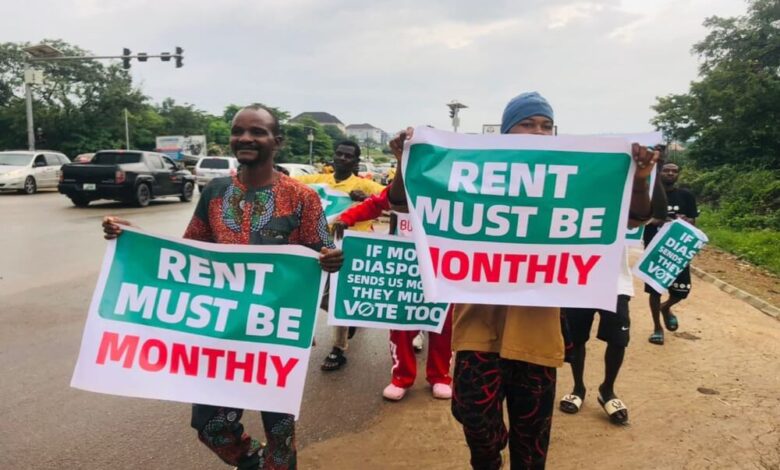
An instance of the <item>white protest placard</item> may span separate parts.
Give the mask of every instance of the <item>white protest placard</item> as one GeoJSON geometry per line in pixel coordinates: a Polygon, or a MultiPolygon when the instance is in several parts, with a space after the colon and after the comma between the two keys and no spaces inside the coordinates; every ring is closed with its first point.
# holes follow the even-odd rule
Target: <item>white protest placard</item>
{"type": "Polygon", "coordinates": [[[427,301],[503,305],[591,307],[609,310],[614,308],[621,254],[624,246],[634,169],[630,144],[622,139],[520,135],[485,136],[456,134],[418,126],[404,150],[404,178],[425,293],[427,301]]]}
{"type": "Polygon", "coordinates": [[[295,414],[299,412],[318,307],[325,281],[316,252],[299,245],[269,246],[216,244],[154,236],[124,226],[122,235],[109,243],[89,310],[78,360],[71,382],[72,387],[102,393],[295,414]]]}

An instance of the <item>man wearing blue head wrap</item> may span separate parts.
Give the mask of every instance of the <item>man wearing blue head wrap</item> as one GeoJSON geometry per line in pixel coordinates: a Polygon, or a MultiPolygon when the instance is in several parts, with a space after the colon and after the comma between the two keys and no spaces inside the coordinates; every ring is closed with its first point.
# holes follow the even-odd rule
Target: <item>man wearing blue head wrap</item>
{"type": "MultiPolygon", "coordinates": [[[[511,100],[506,106],[502,117],[501,134],[518,133],[516,132],[511,132],[514,127],[520,123],[524,123],[528,124],[536,118],[546,118],[551,126],[554,120],[554,116],[552,108],[546,99],[536,92],[528,92],[519,95],[511,100]]],[[[552,126],[548,131],[552,132],[552,126]]]]}
{"type": "MultiPolygon", "coordinates": [[[[466,441],[471,453],[471,464],[474,469],[499,469],[502,465],[501,450],[509,444],[511,468],[543,468],[546,461],[555,397],[556,368],[563,365],[564,349],[559,308],[456,304],[453,313],[452,349],[456,351],[452,408],[453,415],[463,425],[466,441]],[[506,400],[509,429],[503,424],[503,401],[506,400]]],[[[502,118],[501,132],[505,134],[530,134],[552,136],[554,131],[554,117],[552,107],[540,94],[533,92],[519,95],[508,102],[502,118]]],[[[659,155],[635,144],[631,150],[637,167],[629,219],[635,227],[650,218],[650,204],[646,179],[659,155]]],[[[393,205],[406,205],[401,168],[404,141],[412,137],[413,129],[409,128],[390,142],[390,147],[398,160],[398,171],[389,192],[389,199],[393,205]]]]}

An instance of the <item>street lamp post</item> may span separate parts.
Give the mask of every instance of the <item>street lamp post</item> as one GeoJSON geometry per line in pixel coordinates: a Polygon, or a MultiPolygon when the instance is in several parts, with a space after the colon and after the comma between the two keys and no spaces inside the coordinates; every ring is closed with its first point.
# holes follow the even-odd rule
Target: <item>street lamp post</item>
{"type": "Polygon", "coordinates": [[[313,166],[313,146],[314,136],[313,129],[310,128],[308,133],[307,135],[307,139],[309,143],[309,164],[313,166]]]}
{"type": "Polygon", "coordinates": [[[461,103],[456,100],[452,100],[451,102],[446,105],[450,108],[450,117],[452,120],[453,131],[457,132],[460,123],[459,116],[459,110],[462,109],[467,108],[467,106],[461,103]]]}
{"type": "MultiPolygon", "coordinates": [[[[25,95],[26,103],[27,134],[28,140],[28,148],[31,152],[35,150],[36,142],[34,128],[34,122],[32,102],[32,85],[41,85],[43,82],[43,73],[39,70],[34,69],[31,67],[27,67],[24,72],[25,95]]],[[[27,47],[23,49],[32,59],[43,60],[57,58],[63,56],[63,53],[54,47],[44,44],[27,47]]]]}

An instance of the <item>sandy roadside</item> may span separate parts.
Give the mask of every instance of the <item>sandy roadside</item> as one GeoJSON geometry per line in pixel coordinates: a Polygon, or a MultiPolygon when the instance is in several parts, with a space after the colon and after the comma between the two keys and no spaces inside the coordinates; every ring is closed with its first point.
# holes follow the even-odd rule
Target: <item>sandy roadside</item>
{"type": "MultiPolygon", "coordinates": [[[[666,346],[649,345],[647,338],[652,328],[646,297],[639,283],[635,283],[637,295],[632,302],[632,339],[616,390],[630,409],[631,426],[621,428],[611,425],[596,401],[594,392],[603,374],[603,343],[593,339],[589,344],[585,381],[590,390],[581,413],[573,416],[555,412],[548,469],[780,469],[780,332],[780,323],[707,283],[694,279],[694,293],[677,311],[682,326],[675,335],[667,333],[666,346]]],[[[425,383],[421,380],[402,403],[383,403],[379,416],[364,431],[309,445],[300,452],[300,467],[306,469],[468,469],[468,453],[459,427],[449,413],[449,403],[433,400],[425,383]]],[[[559,370],[558,397],[568,392],[572,382],[568,365],[559,370]]],[[[377,384],[377,394],[385,384],[377,384]]]]}

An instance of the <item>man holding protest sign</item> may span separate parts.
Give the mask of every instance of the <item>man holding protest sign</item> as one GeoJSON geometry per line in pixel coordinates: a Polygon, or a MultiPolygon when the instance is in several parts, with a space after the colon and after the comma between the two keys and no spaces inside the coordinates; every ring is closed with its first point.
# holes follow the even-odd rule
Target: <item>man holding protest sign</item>
{"type": "MultiPolygon", "coordinates": [[[[384,190],[383,186],[369,179],[361,178],[356,175],[361,153],[360,148],[354,141],[344,140],[337,144],[333,162],[334,173],[299,176],[295,179],[306,184],[323,184],[334,190],[347,193],[353,201],[359,202],[371,195],[379,194],[384,190]]],[[[344,354],[347,349],[350,332],[350,328],[338,326],[334,330],[334,344],[331,351],[326,357],[321,366],[322,371],[334,371],[340,369],[348,361],[344,354]]],[[[369,220],[356,223],[355,230],[370,231],[373,223],[369,220]]]]}
{"type": "MultiPolygon", "coordinates": [[[[400,330],[390,329],[390,348],[393,365],[391,372],[391,382],[383,391],[383,397],[391,401],[400,401],[414,383],[417,374],[414,342],[421,332],[410,330],[400,330]]],[[[430,333],[426,373],[426,378],[430,385],[434,398],[445,399],[451,398],[452,393],[449,369],[452,355],[451,344],[451,308],[446,313],[447,317],[440,333],[430,333]]],[[[371,196],[359,204],[343,212],[331,226],[336,238],[343,238],[344,230],[362,221],[376,219],[383,212],[391,209],[388,197],[389,189],[385,189],[381,194],[371,196]]],[[[411,237],[407,214],[400,214],[392,212],[390,223],[390,234],[411,237]]]]}
{"type": "MultiPolygon", "coordinates": [[[[476,469],[498,469],[502,466],[501,450],[509,443],[512,468],[543,467],[546,460],[555,397],[556,367],[562,366],[564,351],[559,309],[553,306],[557,299],[549,298],[540,304],[548,307],[465,304],[456,304],[453,320],[453,349],[457,352],[452,407],[453,414],[463,426],[466,440],[471,452],[471,465],[476,469]],[[503,419],[503,400],[507,402],[510,430],[506,429],[503,419]]],[[[502,134],[528,134],[548,136],[553,134],[553,110],[547,101],[537,93],[524,93],[511,100],[504,111],[501,128],[502,134]]],[[[637,166],[632,187],[629,219],[639,224],[651,217],[647,179],[659,155],[635,144],[632,149],[632,157],[637,166]]],[[[401,171],[390,189],[391,204],[406,203],[401,171]]],[[[410,128],[391,141],[391,148],[398,159],[401,169],[404,142],[413,136],[410,128]]],[[[481,188],[491,191],[502,186],[494,177],[498,172],[494,171],[486,183],[487,176],[482,177],[481,188]]],[[[466,162],[458,162],[466,178],[473,176],[466,162]]],[[[543,268],[537,264],[533,269],[547,271],[546,279],[552,279],[550,264],[543,268]]],[[[450,275],[461,275],[463,262],[455,269],[450,275]]],[[[518,222],[517,233],[525,233],[525,224],[518,222]]],[[[526,261],[525,255],[515,255],[514,262],[526,261]]],[[[568,281],[565,273],[557,276],[558,281],[568,281]]],[[[507,224],[499,223],[498,229],[503,234],[507,224]]],[[[474,179],[466,180],[470,188],[475,189],[474,179]]],[[[510,271],[508,277],[517,276],[516,271],[510,271]]],[[[554,171],[567,171],[562,165],[554,171]]],[[[480,276],[476,270],[472,276],[480,276]]]]}
{"type": "MultiPolygon", "coordinates": [[[[204,242],[248,245],[302,245],[321,252],[320,265],[327,272],[338,271],[344,260],[340,250],[336,250],[328,237],[327,226],[318,196],[313,190],[274,170],[274,158],[283,141],[278,121],[268,109],[260,105],[250,105],[238,112],[233,119],[230,142],[232,150],[242,166],[238,176],[214,179],[206,186],[183,237],[204,242]]],[[[197,430],[199,439],[224,461],[241,469],[296,469],[295,418],[292,414],[261,411],[267,442],[266,448],[246,434],[240,421],[243,409],[195,404],[192,409],[192,427],[197,430]]],[[[114,239],[123,233],[121,225],[130,225],[127,221],[108,216],[103,223],[105,239],[114,239]]]]}
{"type": "MultiPolygon", "coordinates": [[[[679,219],[694,225],[698,212],[695,197],[691,192],[676,186],[680,171],[680,166],[670,162],[663,165],[660,172],[660,179],[666,193],[667,205],[667,215],[665,219],[655,219],[646,227],[643,238],[646,247],[649,245],[664,223],[679,219]]],[[[670,308],[689,296],[691,285],[691,278],[689,266],[686,266],[677,277],[669,288],[669,299],[665,302],[661,303],[661,294],[649,285],[645,284],[644,291],[649,294],[649,303],[654,325],[654,331],[649,338],[650,343],[664,345],[664,330],[661,324],[661,316],[668,331],[676,331],[679,326],[677,317],[673,314],[670,308]]]]}

